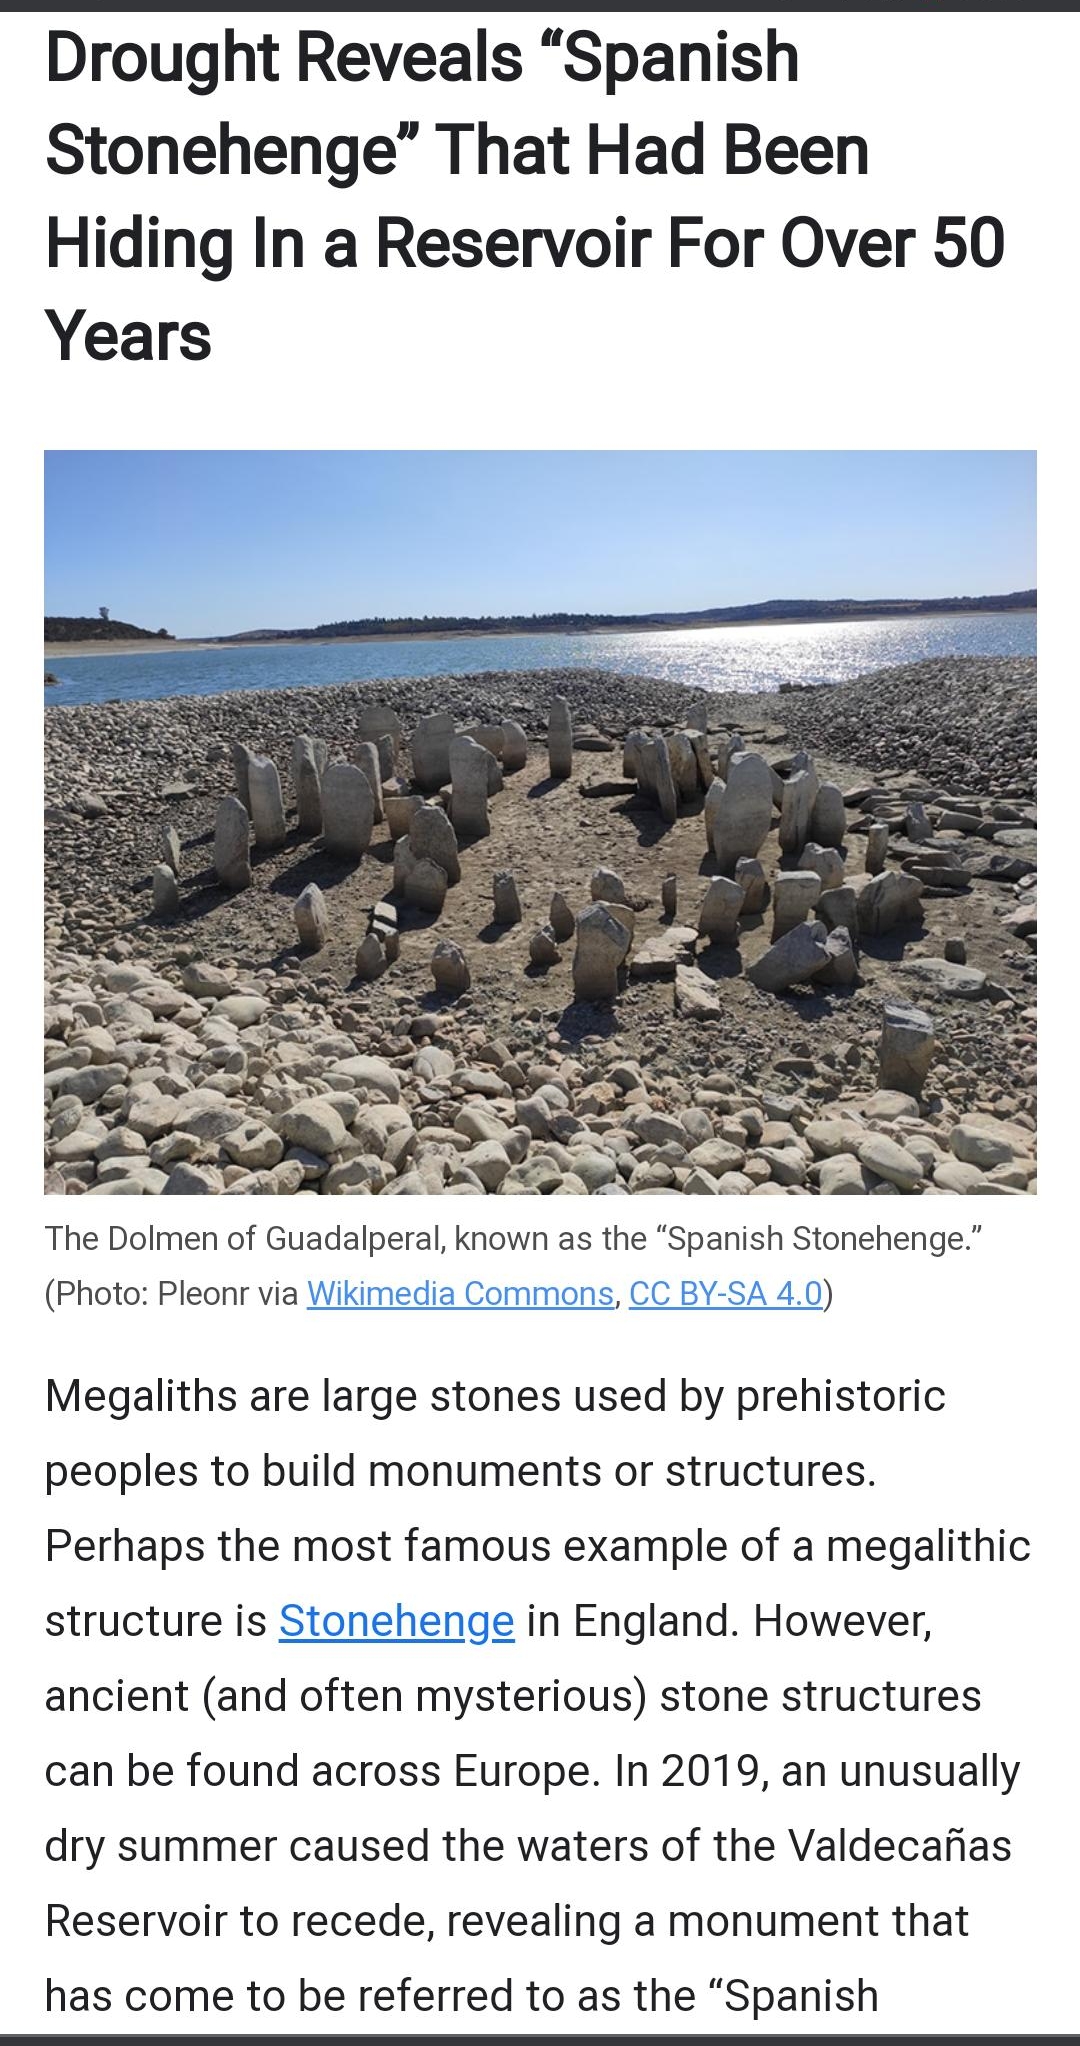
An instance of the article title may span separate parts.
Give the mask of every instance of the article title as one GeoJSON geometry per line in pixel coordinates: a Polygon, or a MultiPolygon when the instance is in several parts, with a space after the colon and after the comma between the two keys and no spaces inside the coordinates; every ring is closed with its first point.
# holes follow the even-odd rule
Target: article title
{"type": "MultiPolygon", "coordinates": [[[[321,27],[302,27],[289,45],[268,33],[245,38],[229,27],[217,40],[96,42],[68,28],[48,32],[48,82],[67,91],[105,85],[175,89],[200,100],[249,86],[367,87],[371,93],[460,85],[491,90],[492,117],[464,120],[378,117],[368,128],[348,119],[335,131],[251,134],[223,116],[196,133],[85,125],[67,113],[49,128],[46,167],[57,179],[293,179],[321,181],[329,193],[356,194],[372,180],[390,180],[423,151],[433,193],[448,178],[530,181],[585,176],[601,181],[867,178],[871,146],[862,133],[784,133],[748,120],[667,120],[673,88],[799,85],[800,51],[771,27],[760,42],[720,29],[692,41],[614,39],[592,27],[537,26],[535,47],[495,38],[486,27],[449,42],[345,40],[321,27]],[[577,126],[560,120],[542,132],[517,133],[497,105],[508,89],[546,68],[604,109],[577,126]],[[659,87],[656,130],[618,119],[617,98],[630,87],[659,87]]],[[[241,270],[299,272],[315,261],[347,277],[361,271],[676,271],[696,264],[718,273],[753,270],[775,257],[796,272],[835,269],[907,270],[923,257],[943,270],[994,269],[1005,259],[1005,230],[997,216],[945,213],[906,227],[826,220],[800,196],[779,227],[711,219],[688,202],[661,224],[637,224],[617,206],[600,222],[482,226],[381,208],[357,218],[327,218],[317,234],[258,210],[239,236],[232,223],[191,225],[155,211],[108,212],[97,190],[90,210],[49,213],[48,266],[58,272],[179,271],[217,287],[241,270]]],[[[44,308],[61,361],[208,360],[214,344],[208,319],[113,321],[101,306],[69,304],[44,308]]]]}

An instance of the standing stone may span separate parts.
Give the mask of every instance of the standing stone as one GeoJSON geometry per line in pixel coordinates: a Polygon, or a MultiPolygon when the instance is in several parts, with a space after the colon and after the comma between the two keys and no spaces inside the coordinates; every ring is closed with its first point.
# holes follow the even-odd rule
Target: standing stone
{"type": "Polygon", "coordinates": [[[936,1042],[932,1016],[922,1010],[897,1002],[885,1002],[883,1010],[882,1028],[878,1051],[878,1088],[910,1094],[917,1099],[921,1096],[933,1058],[936,1042]]]}
{"type": "Polygon", "coordinates": [[[286,821],[280,779],[276,765],[271,759],[251,756],[248,765],[248,776],[252,819],[256,846],[274,848],[283,844],[286,836],[286,821]]]}
{"type": "Polygon", "coordinates": [[[563,893],[557,889],[552,896],[549,915],[550,923],[556,939],[559,943],[565,943],[574,937],[576,928],[576,919],[563,893]]]}
{"type": "Polygon", "coordinates": [[[328,760],[328,746],[325,740],[308,735],[298,735],[293,738],[290,753],[290,778],[295,796],[299,794],[299,773],[301,762],[306,759],[313,763],[320,778],[328,760]]]}
{"type": "Polygon", "coordinates": [[[673,921],[677,914],[678,892],[677,875],[668,873],[663,879],[661,886],[661,900],[663,913],[669,921],[673,921]]]}
{"type": "Polygon", "coordinates": [[[744,902],[743,890],[736,881],[719,875],[710,881],[698,915],[698,934],[709,943],[732,943],[736,941],[738,933],[738,921],[744,902]]]}
{"type": "Polygon", "coordinates": [[[591,900],[624,904],[628,901],[625,885],[621,877],[613,870],[600,866],[593,871],[590,881],[591,900]]]}
{"type": "Polygon", "coordinates": [[[678,810],[678,801],[667,740],[662,736],[656,736],[651,745],[649,760],[655,792],[655,800],[666,825],[673,826],[677,820],[678,810]]]}
{"type": "Polygon", "coordinates": [[[452,714],[441,712],[421,718],[414,729],[411,745],[413,777],[419,788],[428,792],[437,790],[444,786],[450,778],[449,748],[456,731],[456,724],[452,714]]]}
{"type": "Polygon", "coordinates": [[[502,724],[483,723],[465,727],[466,734],[496,758],[501,764],[504,744],[504,728],[502,724]]]}
{"type": "Polygon", "coordinates": [[[384,738],[388,739],[392,750],[395,755],[402,738],[401,720],[395,710],[387,706],[365,702],[360,711],[356,725],[361,739],[377,742],[384,738]]]}
{"type": "Polygon", "coordinates": [[[846,928],[853,945],[857,945],[858,931],[858,893],[852,885],[822,891],[816,905],[817,914],[830,930],[846,928]]]}
{"type": "Polygon", "coordinates": [[[378,747],[373,741],[365,740],[360,742],[356,749],[356,764],[367,779],[371,790],[373,807],[373,821],[377,823],[383,820],[382,795],[382,769],[378,747]]]}
{"type": "Polygon", "coordinates": [[[504,720],[502,727],[503,742],[501,758],[502,766],[505,773],[517,772],[525,767],[528,755],[528,743],[527,734],[521,724],[513,720],[504,720]]]}
{"type": "Polygon", "coordinates": [[[734,732],[721,739],[717,757],[717,774],[726,782],[729,777],[730,768],[735,756],[745,750],[745,740],[739,732],[734,732]]]}
{"type": "Polygon", "coordinates": [[[249,813],[238,796],[228,796],[221,801],[216,812],[213,860],[218,879],[228,888],[237,891],[250,887],[252,878],[249,847],[249,813]]]}
{"type": "Polygon", "coordinates": [[[756,856],[771,828],[773,804],[771,771],[761,755],[744,750],[732,756],[726,781],[714,782],[706,798],[706,826],[712,851],[719,866],[727,873],[733,871],[739,858],[756,856]]]}
{"type": "Polygon", "coordinates": [[[443,908],[448,885],[448,876],[445,867],[432,858],[416,856],[410,837],[397,840],[394,847],[394,886],[411,906],[423,912],[438,915],[443,908]]]}
{"type": "Polygon", "coordinates": [[[639,731],[630,731],[624,739],[622,769],[623,778],[636,780],[639,785],[639,792],[643,797],[650,792],[644,785],[644,761],[647,749],[651,743],[645,734],[639,731]]]}
{"type": "Polygon", "coordinates": [[[842,791],[835,783],[827,782],[821,784],[815,797],[811,815],[811,829],[814,840],[823,847],[839,848],[843,843],[846,826],[846,813],[842,791]]]}
{"type": "Polygon", "coordinates": [[[904,828],[906,837],[913,843],[922,843],[932,835],[932,827],[923,804],[918,801],[911,801],[905,813],[904,828]]]}
{"type": "Polygon", "coordinates": [[[326,760],[326,744],[304,735],[294,738],[291,752],[290,773],[296,801],[299,828],[305,835],[317,835],[322,829],[321,780],[326,760]]]}
{"type": "Polygon", "coordinates": [[[496,924],[507,926],[517,925],[522,919],[522,910],[516,882],[513,872],[502,870],[495,873],[493,880],[493,919],[496,924]]]}
{"type": "Polygon", "coordinates": [[[783,784],[779,833],[780,846],[783,853],[798,856],[811,835],[811,819],[819,785],[817,776],[812,766],[795,769],[783,784]]]}
{"type": "Polygon", "coordinates": [[[820,878],[811,870],[796,870],[776,874],[773,885],[773,917],[772,936],[774,941],[803,922],[818,900],[820,893],[820,878]]]}
{"type": "Polygon", "coordinates": [[[735,862],[735,881],[743,890],[743,915],[759,914],[764,911],[768,900],[769,891],[764,868],[761,862],[755,858],[744,857],[735,862]]]}
{"type": "Polygon", "coordinates": [[[919,920],[921,913],[922,881],[907,872],[889,871],[872,878],[858,893],[858,919],[860,932],[872,936],[884,935],[900,923],[919,920]]]}
{"type": "Polygon", "coordinates": [[[423,797],[412,794],[392,794],[384,796],[384,809],[391,840],[395,840],[408,834],[414,817],[423,804],[423,797]]]}
{"type": "Polygon", "coordinates": [[[460,945],[444,939],[436,945],[431,961],[431,970],[436,986],[441,992],[453,998],[465,993],[471,985],[471,976],[466,956],[460,945]]]}
{"type": "Polygon", "coordinates": [[[668,743],[669,758],[678,801],[691,802],[696,798],[698,786],[698,774],[697,759],[691,740],[685,731],[674,731],[668,743]]]}
{"type": "Polygon", "coordinates": [[[429,802],[421,805],[414,814],[409,828],[408,839],[410,849],[416,860],[428,860],[443,868],[450,884],[457,884],[462,878],[457,838],[454,827],[442,806],[429,802]]]}
{"type": "Polygon", "coordinates": [[[838,927],[829,932],[825,942],[826,961],[819,974],[815,975],[815,985],[835,987],[850,987],[857,983],[859,976],[858,963],[851,938],[846,928],[838,927]]]}
{"type": "Polygon", "coordinates": [[[874,875],[880,874],[884,867],[889,841],[889,827],[887,822],[876,822],[870,825],[867,835],[865,853],[865,872],[874,875]]]}
{"type": "Polygon", "coordinates": [[[529,945],[530,962],[537,967],[546,968],[559,963],[560,954],[553,927],[549,923],[537,927],[532,934],[529,945]]]}
{"type": "Polygon", "coordinates": [[[379,934],[375,929],[371,929],[364,936],[358,946],[355,958],[355,971],[358,978],[365,981],[377,978],[387,969],[388,955],[379,934]]]}
{"type": "Polygon", "coordinates": [[[569,702],[563,696],[556,696],[551,703],[548,721],[548,741],[549,773],[552,778],[563,779],[571,776],[573,764],[573,723],[569,702]]]}
{"type": "Polygon", "coordinates": [[[457,735],[450,744],[450,769],[452,785],[451,816],[453,827],[458,839],[478,839],[488,836],[490,829],[487,804],[489,788],[488,762],[493,758],[472,739],[464,735],[457,735]]]}
{"type": "Polygon", "coordinates": [[[374,821],[374,807],[369,781],[359,766],[343,762],[336,762],[328,766],[322,780],[323,837],[327,850],[340,858],[359,859],[370,842],[374,821]]]}
{"type": "Polygon", "coordinates": [[[400,947],[397,911],[395,905],[384,897],[372,907],[371,914],[371,928],[379,938],[389,961],[397,960],[400,947]]]}
{"type": "Polygon", "coordinates": [[[714,776],[714,768],[706,735],[701,731],[689,730],[687,735],[693,748],[697,767],[698,781],[701,790],[707,790],[714,776]]]}
{"type": "Polygon", "coordinates": [[[179,835],[175,827],[171,823],[165,822],[161,825],[160,842],[163,861],[171,870],[175,876],[179,877],[181,862],[181,845],[179,835]]]}
{"type": "Polygon", "coordinates": [[[836,848],[809,842],[803,847],[800,857],[800,866],[803,870],[817,872],[824,890],[834,889],[844,886],[846,871],[843,858],[836,848]]]}
{"type": "Polygon", "coordinates": [[[241,742],[233,740],[228,743],[234,775],[237,796],[249,814],[251,813],[251,804],[249,782],[249,766],[254,756],[250,749],[241,742]]]}
{"type": "Polygon", "coordinates": [[[717,827],[726,790],[726,783],[718,777],[714,777],[707,788],[703,808],[703,818],[708,851],[715,857],[715,844],[717,827]]]}
{"type": "Polygon", "coordinates": [[[329,923],[324,896],[315,883],[309,883],[294,902],[294,915],[300,944],[306,950],[314,951],[323,948],[329,936],[329,923]]]}
{"type": "Polygon", "coordinates": [[[174,913],[180,907],[180,893],[176,874],[171,866],[164,861],[153,866],[151,877],[152,895],[154,913],[158,915],[166,915],[174,913]]]}
{"type": "Polygon", "coordinates": [[[618,971],[630,947],[631,933],[606,904],[595,902],[578,917],[576,928],[576,945],[573,963],[573,980],[576,999],[591,1002],[614,999],[618,991],[618,971]]]}

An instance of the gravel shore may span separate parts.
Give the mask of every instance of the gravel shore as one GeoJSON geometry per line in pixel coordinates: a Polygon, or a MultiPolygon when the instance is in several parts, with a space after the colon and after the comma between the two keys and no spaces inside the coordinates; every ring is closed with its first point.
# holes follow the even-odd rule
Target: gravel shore
{"type": "MultiPolygon", "coordinates": [[[[1034,1183],[1035,661],[966,659],[887,670],[835,687],[706,698],[675,683],[587,670],[498,673],[46,709],[46,1187],[64,1193],[745,1193],[1026,1193],[1034,1183]],[[799,747],[811,751],[817,776],[845,792],[845,873],[862,885],[875,823],[887,824],[887,872],[944,870],[909,925],[861,941],[856,981],[842,987],[811,980],[771,995],[748,978],[771,944],[767,913],[743,916],[734,946],[695,945],[694,925],[715,864],[702,820],[704,788],[667,824],[623,773],[625,738],[707,724],[709,753],[722,764],[734,732],[785,776],[799,747]],[[386,823],[358,862],[341,863],[289,815],[285,843],[255,854],[251,887],[230,894],[215,881],[212,848],[217,807],[234,789],[231,742],[274,760],[290,801],[289,756],[298,733],[326,743],[331,758],[355,756],[360,712],[373,701],[397,711],[404,734],[398,773],[408,777],[408,739],[418,718],[443,711],[462,725],[522,725],[529,758],[490,799],[491,835],[461,849],[461,873],[437,918],[400,901],[386,823]],[[621,991],[612,1004],[575,1000],[571,939],[541,968],[529,951],[559,889],[575,913],[590,905],[598,868],[613,870],[633,907],[634,938],[621,991]],[[921,1099],[879,1083],[883,1004],[901,1001],[931,1012],[936,1045],[921,1099]],[[356,946],[389,897],[401,948],[379,979],[356,979],[356,946]],[[549,778],[545,732],[554,695],[569,700],[576,734],[571,774],[549,778]],[[293,903],[309,884],[321,894],[329,929],[321,950],[299,950],[293,903]],[[432,986],[431,951],[442,940],[461,950],[470,986],[454,999],[432,986]],[[178,841],[179,900],[155,914],[149,878],[162,859],[163,829],[178,841]],[[513,872],[524,920],[501,926],[491,915],[495,875],[513,872]],[[662,906],[661,883],[671,875],[679,903],[674,918],[662,906]],[[921,804],[929,834],[916,845],[906,834],[921,804]]],[[[773,891],[786,866],[773,830],[760,855],[773,891]]]]}

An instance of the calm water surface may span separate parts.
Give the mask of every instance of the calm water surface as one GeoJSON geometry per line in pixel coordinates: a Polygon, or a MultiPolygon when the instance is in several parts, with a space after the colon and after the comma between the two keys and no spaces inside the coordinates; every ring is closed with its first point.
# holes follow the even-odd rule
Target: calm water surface
{"type": "Polygon", "coordinates": [[[1034,655],[1036,640],[1035,613],[990,613],[900,621],[867,621],[603,634],[521,634],[475,638],[334,644],[300,642],[284,646],[49,659],[47,667],[63,684],[44,691],[47,706],[217,693],[231,689],[313,687],[355,680],[376,685],[384,679],[566,667],[592,667],[663,678],[706,691],[774,690],[782,683],[818,684],[843,680],[877,667],[961,655],[1034,655]]]}

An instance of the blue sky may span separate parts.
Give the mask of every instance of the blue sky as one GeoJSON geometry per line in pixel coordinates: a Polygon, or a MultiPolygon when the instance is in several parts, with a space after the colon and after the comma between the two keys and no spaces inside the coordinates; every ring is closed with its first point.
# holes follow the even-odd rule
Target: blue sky
{"type": "Polygon", "coordinates": [[[367,615],[487,614],[573,610],[627,613],[745,603],[776,597],[917,597],[1001,593],[1035,584],[1035,457],[1025,453],[542,453],[57,452],[46,457],[46,611],[91,616],[104,603],[122,620],[184,636],[303,625],[367,615]]]}

